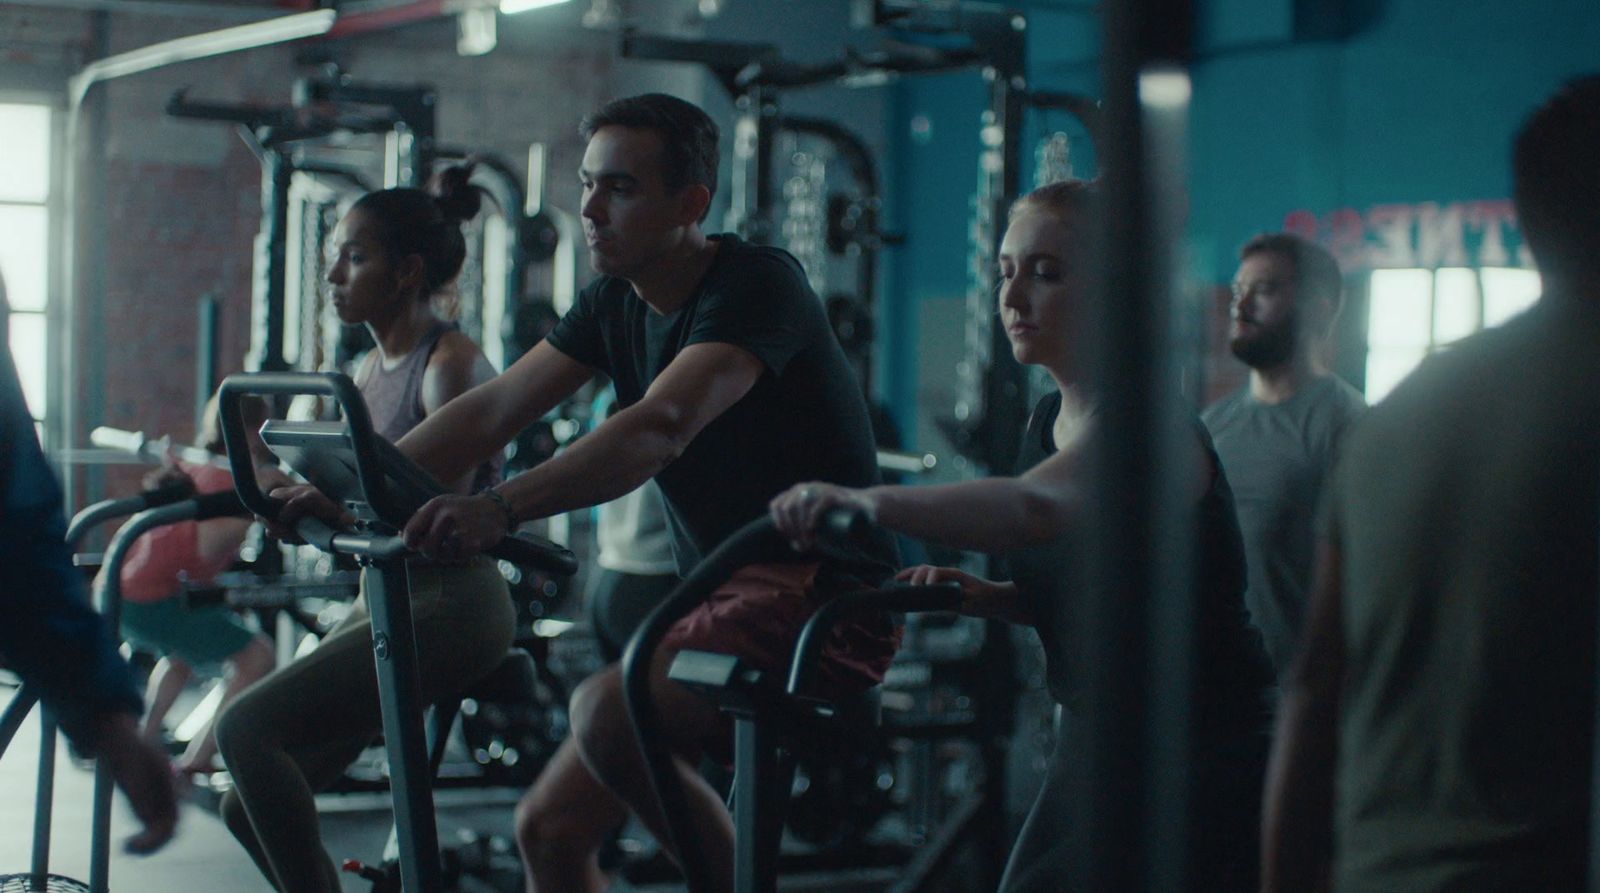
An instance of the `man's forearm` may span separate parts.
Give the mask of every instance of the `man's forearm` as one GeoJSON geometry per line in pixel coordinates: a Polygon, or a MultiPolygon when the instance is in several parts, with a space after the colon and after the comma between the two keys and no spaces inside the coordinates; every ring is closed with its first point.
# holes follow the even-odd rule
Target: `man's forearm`
{"type": "Polygon", "coordinates": [[[671,423],[643,404],[618,412],[595,430],[577,440],[570,448],[498,487],[519,519],[532,520],[610,501],[636,489],[661,471],[681,453],[683,445],[673,433],[671,423]]]}
{"type": "Polygon", "coordinates": [[[1021,478],[992,478],[935,486],[888,486],[872,488],[869,492],[875,504],[878,523],[887,528],[920,539],[967,550],[995,552],[1048,540],[1062,533],[1069,513],[1071,494],[1064,489],[1021,478]]]}

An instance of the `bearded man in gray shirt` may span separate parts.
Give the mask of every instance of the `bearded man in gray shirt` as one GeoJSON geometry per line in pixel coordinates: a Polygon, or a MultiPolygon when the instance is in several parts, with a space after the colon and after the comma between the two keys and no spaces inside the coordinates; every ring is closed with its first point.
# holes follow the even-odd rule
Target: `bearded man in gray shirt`
{"type": "Polygon", "coordinates": [[[1274,233],[1255,237],[1240,250],[1240,265],[1232,283],[1230,350],[1251,369],[1247,384],[1202,413],[1234,493],[1239,522],[1244,536],[1249,579],[1246,603],[1280,678],[1298,650],[1314,555],[1314,526],[1325,477],[1333,463],[1336,447],[1347,426],[1367,408],[1361,393],[1327,370],[1321,351],[1341,304],[1342,278],[1336,261],[1325,249],[1290,233],[1274,233]]]}

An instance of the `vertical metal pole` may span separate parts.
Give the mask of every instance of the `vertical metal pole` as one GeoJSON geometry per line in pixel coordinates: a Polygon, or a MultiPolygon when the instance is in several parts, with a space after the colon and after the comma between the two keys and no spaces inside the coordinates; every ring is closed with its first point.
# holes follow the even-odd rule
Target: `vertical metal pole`
{"type": "Polygon", "coordinates": [[[1187,187],[1187,125],[1191,83],[1185,68],[1152,60],[1140,70],[1138,92],[1145,149],[1143,168],[1146,208],[1152,352],[1145,358],[1154,387],[1146,417],[1156,450],[1151,548],[1145,559],[1153,568],[1150,614],[1144,622],[1150,642],[1148,661],[1151,699],[1147,709],[1145,815],[1151,852],[1150,889],[1188,890],[1188,845],[1192,832],[1190,794],[1195,663],[1197,545],[1192,512],[1182,509],[1191,497],[1185,487],[1186,464],[1192,462],[1194,434],[1178,406],[1183,362],[1174,348],[1178,341],[1179,307],[1182,296],[1182,250],[1187,187]]]}
{"type": "Polygon", "coordinates": [[[205,416],[206,407],[213,389],[217,386],[219,315],[219,304],[214,294],[208,294],[199,300],[198,315],[198,338],[196,352],[195,417],[196,431],[204,430],[205,416]]]}
{"type": "Polygon", "coordinates": [[[422,718],[425,705],[421,696],[415,638],[410,604],[409,563],[403,559],[373,561],[365,575],[385,741],[388,757],[403,889],[409,893],[439,893],[442,888],[442,874],[422,718]]]}
{"type": "MultiPolygon", "coordinates": [[[[109,893],[110,830],[112,799],[114,784],[108,763],[103,756],[95,759],[89,885],[91,893],[109,893]]],[[[127,546],[118,546],[123,537],[119,536],[108,550],[104,566],[107,572],[100,586],[98,609],[114,641],[120,641],[120,617],[122,600],[120,588],[120,571],[127,546]]],[[[142,516],[136,516],[122,532],[124,536],[136,535],[130,528],[148,520],[149,511],[142,516]]]]}
{"type": "MultiPolygon", "coordinates": [[[[999,885],[1009,847],[1006,795],[1009,757],[1009,735],[1015,724],[1016,691],[1014,673],[1016,659],[1009,625],[996,619],[985,622],[984,640],[979,657],[984,666],[1005,669],[990,675],[978,707],[986,733],[979,744],[989,793],[981,802],[977,822],[988,858],[982,867],[986,889],[999,885]]],[[[988,214],[992,224],[983,267],[992,281],[1010,204],[1021,191],[1021,147],[1026,91],[1023,28],[1013,25],[1013,51],[1002,65],[985,70],[991,99],[982,130],[989,189],[979,200],[989,200],[988,214]]],[[[984,372],[984,405],[981,430],[983,463],[991,474],[1006,474],[1014,468],[1028,409],[1026,372],[1014,357],[1004,328],[996,323],[994,291],[986,288],[978,298],[985,303],[981,317],[988,330],[989,363],[984,372]]]]}
{"type": "MultiPolygon", "coordinates": [[[[1600,893],[1600,678],[1596,678],[1596,700],[1589,706],[1594,713],[1594,725],[1595,733],[1592,755],[1591,803],[1590,816],[1587,888],[1591,893],[1600,893]]],[[[1600,653],[1600,623],[1594,633],[1597,643],[1595,652],[1600,653]]],[[[1596,670],[1600,674],[1600,661],[1597,661],[1596,670]]]]}
{"type": "Polygon", "coordinates": [[[755,141],[755,152],[752,163],[755,205],[753,214],[749,222],[749,239],[762,244],[770,244],[773,238],[774,190],[773,148],[777,130],[778,109],[776,95],[768,88],[756,87],[751,90],[752,112],[756,124],[755,141]]]}
{"type": "Polygon", "coordinates": [[[1088,752],[1072,765],[1087,795],[1074,804],[1073,868],[1085,890],[1182,890],[1186,881],[1188,822],[1188,714],[1192,633],[1188,618],[1191,520],[1177,489],[1179,468],[1170,458],[1183,432],[1172,404],[1178,389],[1170,351],[1172,243],[1180,235],[1170,216],[1182,203],[1183,182],[1154,153],[1184,150],[1172,137],[1172,120],[1152,119],[1160,129],[1148,142],[1140,88],[1153,60],[1177,60],[1187,48],[1191,10],[1177,0],[1133,0],[1104,5],[1103,77],[1107,110],[1100,150],[1105,188],[1091,351],[1101,430],[1094,455],[1094,526],[1090,533],[1088,596],[1073,605],[1087,642],[1083,665],[1097,669],[1089,678],[1082,718],[1089,733],[1088,752]]]}
{"type": "Polygon", "coordinates": [[[286,371],[289,367],[284,355],[286,318],[288,211],[292,164],[283,152],[269,147],[262,155],[263,164],[261,227],[255,242],[255,251],[252,318],[252,342],[246,368],[252,371],[286,371]]]}
{"type": "MultiPolygon", "coordinates": [[[[1027,414],[1026,373],[1012,355],[1010,342],[1003,327],[994,323],[996,307],[993,292],[987,292],[986,317],[989,321],[991,363],[986,373],[984,417],[984,461],[991,474],[1006,474],[1014,468],[1020,439],[1017,433],[1025,427],[1027,414]]],[[[984,129],[998,135],[999,143],[994,156],[999,169],[992,172],[999,188],[989,196],[994,224],[986,262],[991,269],[996,266],[1010,204],[1021,191],[1020,163],[1025,90],[1020,57],[1013,68],[988,71],[991,98],[984,129]]]]}
{"type": "Polygon", "coordinates": [[[34,836],[31,866],[34,886],[43,890],[49,868],[52,824],[53,818],[53,797],[57,742],[57,725],[53,710],[40,705],[40,751],[35,803],[34,836]]]}
{"type": "Polygon", "coordinates": [[[773,211],[772,154],[778,111],[775,98],[761,86],[751,86],[736,102],[739,113],[734,130],[731,200],[727,220],[729,227],[747,241],[758,244],[770,244],[773,211]]]}
{"type": "Polygon", "coordinates": [[[735,774],[733,803],[736,838],[734,890],[738,893],[776,893],[777,843],[781,835],[781,817],[774,824],[774,816],[780,816],[785,804],[774,787],[773,780],[779,764],[774,736],[751,717],[740,716],[735,722],[735,774]]]}
{"type": "Polygon", "coordinates": [[[91,821],[94,832],[92,836],[89,879],[90,893],[109,893],[109,865],[111,805],[114,784],[107,764],[102,758],[95,761],[95,772],[92,816],[91,821]]]}
{"type": "Polygon", "coordinates": [[[404,159],[407,153],[407,147],[402,143],[409,142],[400,126],[385,135],[384,171],[383,180],[384,188],[389,189],[402,185],[402,169],[405,165],[404,159]]]}
{"type": "Polygon", "coordinates": [[[750,92],[736,98],[736,116],[733,129],[732,150],[732,168],[730,178],[730,205],[725,217],[725,228],[748,239],[755,203],[753,174],[755,149],[757,138],[757,115],[752,111],[754,104],[750,92]]]}
{"type": "MultiPolygon", "coordinates": [[[[104,90],[91,91],[74,95],[67,112],[63,180],[63,221],[60,250],[61,298],[56,342],[62,375],[62,399],[50,404],[61,413],[61,424],[54,429],[60,440],[57,446],[71,446],[79,436],[103,422],[105,395],[105,350],[81,349],[80,333],[95,337],[103,331],[109,220],[107,194],[107,102],[104,90]],[[83,369],[78,368],[78,356],[85,357],[83,369]]],[[[92,465],[82,470],[83,498],[76,492],[79,476],[66,469],[61,476],[66,507],[94,501],[104,489],[104,470],[92,465]]],[[[90,52],[96,59],[110,54],[110,16],[98,11],[90,16],[90,52]]]]}

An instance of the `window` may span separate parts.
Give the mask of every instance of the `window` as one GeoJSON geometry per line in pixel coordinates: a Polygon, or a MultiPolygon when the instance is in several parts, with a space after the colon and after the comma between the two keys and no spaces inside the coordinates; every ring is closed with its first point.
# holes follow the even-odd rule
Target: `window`
{"type": "Polygon", "coordinates": [[[1383,269],[1370,273],[1365,393],[1369,402],[1377,402],[1411,372],[1427,355],[1481,329],[1501,324],[1537,301],[1541,287],[1537,271],[1518,268],[1455,268],[1435,269],[1383,269]]]}
{"type": "Polygon", "coordinates": [[[0,133],[5,135],[0,172],[0,269],[11,310],[9,344],[33,419],[42,422],[47,416],[47,311],[50,253],[50,226],[48,206],[52,184],[51,144],[52,113],[48,106],[38,104],[0,103],[0,133]]]}

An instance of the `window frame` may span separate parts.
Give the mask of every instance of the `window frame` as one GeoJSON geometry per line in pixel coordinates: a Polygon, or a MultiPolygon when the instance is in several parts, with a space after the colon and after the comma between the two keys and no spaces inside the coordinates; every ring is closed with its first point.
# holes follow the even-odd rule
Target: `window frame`
{"type": "MultiPolygon", "coordinates": [[[[1368,402],[1377,403],[1429,356],[1466,338],[1498,325],[1525,311],[1525,307],[1493,323],[1487,322],[1489,298],[1485,285],[1485,270],[1521,270],[1537,276],[1537,270],[1531,267],[1506,265],[1484,266],[1453,265],[1444,267],[1373,268],[1360,273],[1360,289],[1364,304],[1360,330],[1362,347],[1360,387],[1368,402]],[[1428,276],[1426,337],[1404,345],[1386,344],[1375,349],[1382,352],[1394,351],[1421,350],[1421,358],[1408,370],[1396,379],[1381,393],[1374,395],[1370,381],[1371,359],[1375,350],[1372,337],[1372,318],[1375,311],[1373,280],[1379,274],[1393,272],[1422,272],[1428,276]],[[1476,327],[1466,333],[1442,342],[1438,338],[1440,281],[1441,273],[1464,270],[1470,273],[1474,284],[1476,327]]],[[[1535,291],[1534,304],[1542,290],[1542,284],[1535,291]]]]}
{"type": "Polygon", "coordinates": [[[0,88],[0,104],[39,106],[49,114],[47,158],[48,185],[43,203],[0,198],[0,205],[45,208],[45,283],[44,306],[42,310],[12,310],[12,315],[41,316],[44,322],[45,340],[44,349],[45,403],[35,421],[47,454],[52,454],[67,442],[63,408],[70,395],[65,379],[68,327],[61,295],[61,272],[63,261],[64,180],[67,165],[64,157],[66,108],[62,95],[40,90],[0,88]]]}

